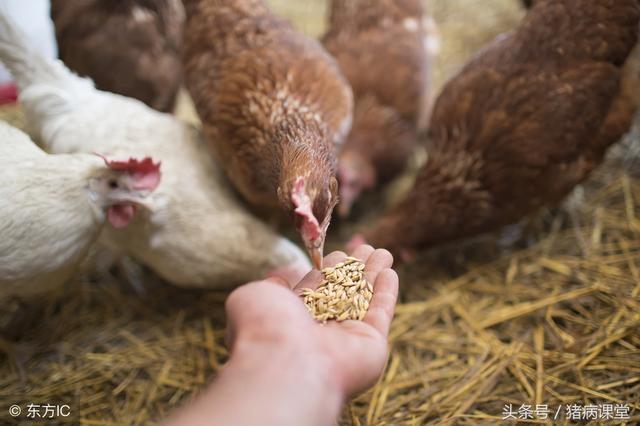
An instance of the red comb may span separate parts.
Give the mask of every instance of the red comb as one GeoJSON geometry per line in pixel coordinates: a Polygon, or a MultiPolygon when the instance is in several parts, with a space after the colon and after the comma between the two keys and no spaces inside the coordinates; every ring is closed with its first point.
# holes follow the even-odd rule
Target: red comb
{"type": "Polygon", "coordinates": [[[12,104],[16,102],[18,98],[18,93],[17,86],[12,83],[0,85],[0,105],[8,104],[12,104]]]}
{"type": "Polygon", "coordinates": [[[156,189],[160,182],[161,175],[160,170],[161,162],[155,163],[151,157],[146,157],[141,160],[131,157],[127,160],[113,160],[96,152],[95,155],[101,157],[109,168],[113,170],[118,170],[127,171],[134,180],[134,189],[147,190],[152,191],[156,189]]]}
{"type": "Polygon", "coordinates": [[[295,213],[303,217],[304,221],[302,228],[302,232],[309,238],[313,240],[319,239],[322,233],[318,220],[312,212],[311,201],[305,190],[305,179],[299,176],[294,185],[294,188],[292,192],[292,200],[295,206],[296,206],[295,213]]]}

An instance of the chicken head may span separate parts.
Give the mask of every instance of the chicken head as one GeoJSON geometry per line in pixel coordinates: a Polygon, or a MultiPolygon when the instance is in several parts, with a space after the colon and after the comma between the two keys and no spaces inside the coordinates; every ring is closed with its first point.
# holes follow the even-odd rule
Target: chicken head
{"type": "Polygon", "coordinates": [[[134,217],[139,207],[149,208],[145,198],[156,189],[160,182],[160,163],[154,163],[153,159],[147,157],[141,160],[130,158],[126,160],[113,160],[97,154],[104,160],[107,170],[102,170],[91,182],[91,189],[94,199],[100,207],[107,210],[107,218],[113,227],[119,229],[128,226],[134,217]]]}
{"type": "Polygon", "coordinates": [[[295,181],[291,194],[291,201],[294,207],[295,219],[296,227],[311,258],[314,267],[318,269],[322,269],[323,252],[327,229],[329,225],[333,209],[337,203],[338,184],[336,179],[331,176],[329,187],[326,194],[316,193],[312,193],[308,190],[307,179],[299,175],[295,181]]]}

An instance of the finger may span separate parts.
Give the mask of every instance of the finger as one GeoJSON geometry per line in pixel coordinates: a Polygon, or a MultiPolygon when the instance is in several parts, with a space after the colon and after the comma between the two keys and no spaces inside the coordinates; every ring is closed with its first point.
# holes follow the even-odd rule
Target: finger
{"type": "Polygon", "coordinates": [[[268,272],[265,278],[280,278],[285,280],[289,283],[289,287],[292,288],[296,286],[300,281],[312,268],[311,264],[309,262],[305,257],[302,257],[290,264],[280,266],[268,272]]]}
{"type": "Polygon", "coordinates": [[[238,314],[242,311],[238,309],[238,305],[242,305],[244,296],[242,287],[239,287],[230,293],[225,302],[225,316],[226,320],[225,345],[232,352],[236,336],[236,330],[235,323],[238,319],[238,314]]]}
{"type": "MultiPolygon", "coordinates": [[[[316,289],[320,285],[322,278],[322,273],[315,269],[310,271],[295,288],[296,293],[300,293],[304,289],[308,288],[312,289],[316,289]]],[[[325,257],[323,263],[325,267],[332,267],[341,262],[347,257],[346,253],[340,251],[336,251],[331,253],[325,257]]]]}
{"type": "Polygon", "coordinates": [[[294,289],[294,292],[299,295],[303,289],[311,289],[315,290],[320,284],[322,279],[322,273],[315,269],[311,270],[300,282],[294,289]]]}
{"type": "Polygon", "coordinates": [[[225,317],[230,318],[242,311],[237,307],[242,306],[245,298],[245,288],[254,284],[255,283],[249,283],[243,286],[240,286],[233,290],[227,297],[225,301],[225,317]]]}
{"type": "Polygon", "coordinates": [[[393,263],[393,257],[390,252],[384,249],[377,249],[370,255],[366,263],[365,270],[364,270],[367,281],[373,284],[377,279],[378,274],[383,270],[387,269],[392,267],[393,263]]]}
{"type": "Polygon", "coordinates": [[[363,320],[366,323],[372,326],[386,338],[388,336],[389,330],[394,314],[398,293],[399,281],[397,273],[391,269],[383,269],[378,275],[374,285],[374,293],[367,312],[363,320]]]}
{"type": "Polygon", "coordinates": [[[323,263],[324,267],[332,267],[341,262],[348,256],[342,251],[335,251],[326,256],[323,263]]]}
{"type": "Polygon", "coordinates": [[[366,264],[369,258],[375,251],[375,250],[372,246],[368,245],[365,244],[357,247],[351,252],[350,256],[358,259],[366,264]]]}
{"type": "MultiPolygon", "coordinates": [[[[237,288],[228,296],[225,302],[225,309],[227,322],[226,335],[226,343],[231,352],[238,333],[252,323],[261,322],[266,317],[270,316],[281,317],[292,309],[286,307],[288,298],[294,297],[287,281],[276,277],[258,281],[252,282],[237,288]]],[[[300,308],[304,310],[302,305],[300,308]]]]}
{"type": "Polygon", "coordinates": [[[281,288],[291,292],[288,282],[283,279],[275,277],[259,281],[256,281],[240,286],[230,293],[225,302],[225,311],[228,322],[240,322],[244,320],[247,315],[255,311],[255,307],[259,307],[265,303],[264,298],[260,297],[264,294],[274,292],[268,288],[278,287],[278,293],[282,292],[281,288]]]}
{"type": "Polygon", "coordinates": [[[262,282],[268,283],[272,283],[283,287],[287,289],[291,289],[289,282],[285,279],[281,277],[275,276],[271,276],[273,277],[269,277],[262,282]]]}

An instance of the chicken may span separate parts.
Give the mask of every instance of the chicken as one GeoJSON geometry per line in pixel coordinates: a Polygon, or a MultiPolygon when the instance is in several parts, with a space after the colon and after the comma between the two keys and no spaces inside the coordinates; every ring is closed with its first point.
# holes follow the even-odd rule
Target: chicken
{"type": "Polygon", "coordinates": [[[516,30],[500,37],[471,61],[445,87],[436,102],[428,135],[428,160],[419,173],[410,194],[363,235],[370,243],[401,253],[487,232],[515,222],[544,206],[556,205],[600,163],[608,147],[615,143],[629,128],[633,112],[633,102],[623,88],[624,65],[638,38],[639,4],[637,0],[536,0],[532,8],[516,30]]]}
{"type": "Polygon", "coordinates": [[[51,16],[55,25],[60,57],[69,68],[81,75],[90,77],[99,89],[133,97],[160,111],[172,111],[181,82],[181,60],[180,55],[184,22],[184,11],[181,0],[51,0],[51,16]]]}
{"type": "Polygon", "coordinates": [[[355,98],[355,107],[353,125],[339,158],[338,174],[340,186],[340,204],[337,209],[342,216],[347,216],[352,206],[363,190],[371,189],[392,179],[404,170],[408,159],[413,153],[418,138],[417,132],[424,129],[429,114],[430,98],[430,68],[439,44],[435,24],[424,8],[422,0],[332,0],[329,27],[323,42],[328,51],[336,58],[352,87],[355,98]]]}
{"type": "Polygon", "coordinates": [[[281,237],[247,211],[233,193],[216,163],[208,156],[200,132],[170,115],[154,111],[139,101],[95,89],[90,80],[73,75],[61,62],[46,59],[27,43],[11,21],[0,12],[0,58],[16,78],[28,123],[36,140],[53,153],[98,152],[118,157],[126,155],[151,155],[162,162],[163,180],[148,202],[150,209],[138,215],[127,230],[105,229],[100,239],[118,254],[132,258],[146,265],[167,281],[179,286],[212,288],[228,287],[264,277],[268,273],[288,274],[293,280],[310,271],[310,265],[303,251],[288,240],[281,237]]]}
{"type": "Polygon", "coordinates": [[[352,118],[353,98],[350,88],[335,62],[319,43],[296,32],[289,23],[274,16],[263,0],[185,0],[187,19],[183,62],[186,84],[195,103],[207,142],[237,189],[250,204],[263,210],[276,211],[280,209],[292,219],[315,265],[320,267],[325,236],[333,210],[338,200],[338,185],[336,177],[336,146],[342,143],[349,130],[352,118]]]}
{"type": "Polygon", "coordinates": [[[149,158],[142,160],[113,161],[86,154],[48,155],[36,146],[23,132],[0,120],[0,200],[0,264],[0,293],[4,296],[45,291],[68,280],[106,222],[114,229],[121,229],[133,222],[136,211],[146,204],[145,199],[157,186],[160,179],[159,165],[149,158]]]}

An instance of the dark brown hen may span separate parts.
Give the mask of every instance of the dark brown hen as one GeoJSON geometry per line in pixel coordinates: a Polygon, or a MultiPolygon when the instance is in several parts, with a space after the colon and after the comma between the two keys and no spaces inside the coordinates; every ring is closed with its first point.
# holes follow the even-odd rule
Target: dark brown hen
{"type": "Polygon", "coordinates": [[[184,20],[184,11],[181,0],[51,0],[51,15],[55,25],[60,57],[70,69],[81,75],[90,77],[95,83],[97,88],[135,98],[158,110],[169,111],[173,109],[181,81],[181,50],[184,20]]]}
{"type": "Polygon", "coordinates": [[[623,88],[623,65],[638,39],[639,7],[637,0],[538,0],[515,32],[500,37],[474,59],[446,86],[436,102],[428,137],[428,160],[407,197],[387,214],[365,237],[376,246],[385,246],[397,252],[429,246],[489,231],[514,222],[544,206],[557,204],[600,163],[607,148],[618,140],[629,128],[633,112],[633,103],[623,88]]]}
{"type": "Polygon", "coordinates": [[[317,267],[321,263],[324,240],[333,209],[338,201],[338,186],[336,178],[336,146],[341,144],[350,128],[353,104],[351,90],[334,60],[318,42],[295,31],[289,23],[274,16],[263,0],[186,0],[185,4],[187,15],[184,58],[186,83],[196,105],[207,141],[225,169],[229,178],[247,201],[260,208],[279,208],[290,215],[317,267]]]}
{"type": "Polygon", "coordinates": [[[355,99],[355,110],[353,126],[339,159],[340,201],[339,212],[346,216],[363,190],[371,189],[390,180],[402,172],[417,143],[417,132],[428,120],[430,101],[430,74],[433,56],[438,44],[434,22],[427,14],[420,0],[389,1],[385,0],[332,0],[329,28],[323,39],[325,47],[337,60],[353,88],[355,99]]]}

